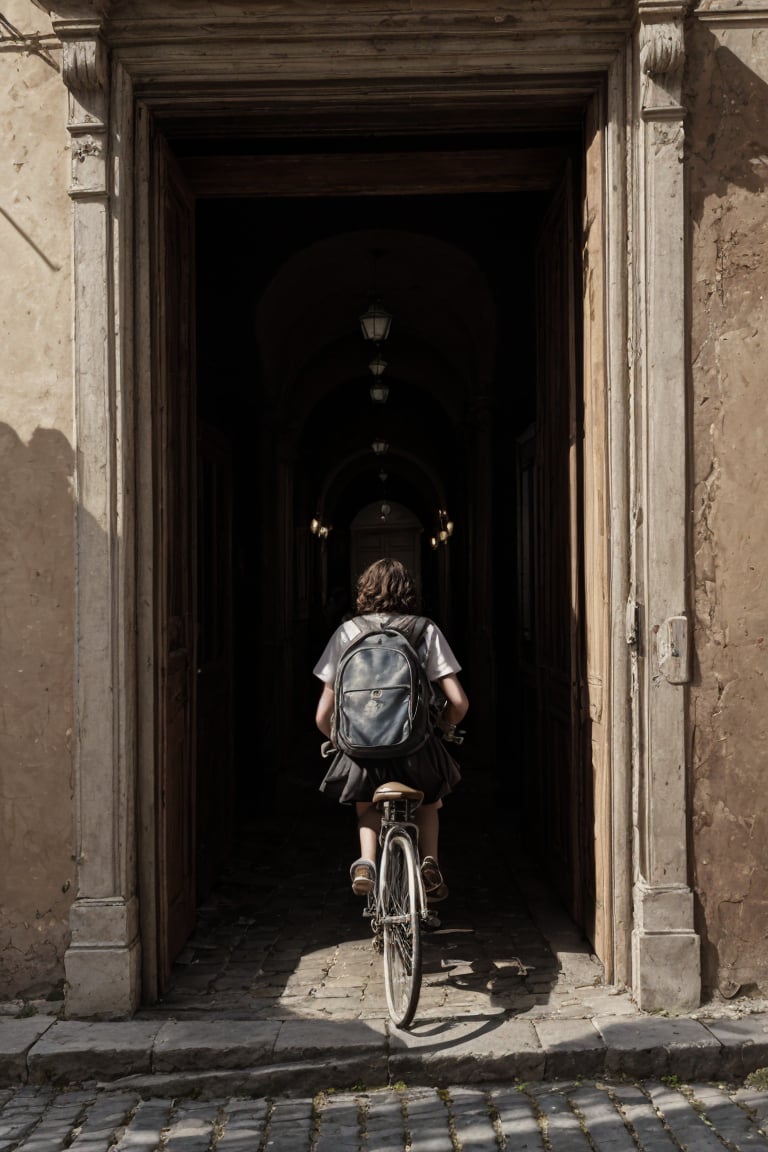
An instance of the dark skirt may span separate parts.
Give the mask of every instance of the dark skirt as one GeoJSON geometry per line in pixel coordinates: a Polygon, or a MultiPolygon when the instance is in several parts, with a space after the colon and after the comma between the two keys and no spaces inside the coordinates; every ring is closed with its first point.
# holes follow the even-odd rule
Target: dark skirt
{"type": "Polygon", "coordinates": [[[395,781],[423,791],[425,804],[435,803],[455,789],[461,779],[459,768],[442,739],[431,737],[421,750],[409,757],[361,760],[354,760],[342,752],[337,752],[319,787],[322,792],[340,803],[370,802],[377,787],[389,781],[395,781]]]}

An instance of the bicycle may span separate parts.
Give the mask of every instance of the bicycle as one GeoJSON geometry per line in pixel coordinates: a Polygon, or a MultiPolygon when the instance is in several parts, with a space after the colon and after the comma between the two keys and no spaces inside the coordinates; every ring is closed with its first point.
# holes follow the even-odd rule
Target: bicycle
{"type": "Polygon", "coordinates": [[[394,780],[379,786],[372,800],[383,816],[379,835],[380,859],[375,888],[368,894],[365,915],[370,917],[375,949],[383,955],[385,990],[389,1014],[396,1027],[404,1029],[412,1022],[419,999],[422,978],[421,933],[423,927],[434,927],[440,923],[428,905],[420,868],[417,827],[413,815],[423,799],[424,793],[394,780]]]}

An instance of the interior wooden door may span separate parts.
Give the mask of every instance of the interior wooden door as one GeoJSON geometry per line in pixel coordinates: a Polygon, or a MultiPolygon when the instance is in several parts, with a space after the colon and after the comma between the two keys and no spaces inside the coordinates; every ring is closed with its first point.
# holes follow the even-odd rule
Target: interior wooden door
{"type": "Polygon", "coordinates": [[[154,231],[153,324],[155,337],[153,412],[155,471],[155,553],[156,653],[158,736],[155,807],[157,847],[158,981],[160,991],[166,988],[172,964],[195,924],[195,584],[194,219],[193,205],[171,155],[161,143],[154,151],[154,231]]]}
{"type": "Polygon", "coordinates": [[[232,449],[228,438],[211,426],[201,422],[198,429],[198,525],[197,548],[198,557],[197,706],[197,827],[196,842],[197,900],[206,900],[214,881],[230,858],[233,840],[235,789],[234,773],[233,676],[233,624],[232,449]]]}
{"type": "Polygon", "coordinates": [[[591,797],[585,792],[580,736],[581,634],[580,526],[580,445],[581,427],[576,364],[574,289],[573,183],[569,166],[552,200],[537,251],[537,405],[535,438],[534,617],[533,654],[537,697],[538,826],[552,877],[571,915],[580,924],[586,923],[583,839],[591,840],[591,797]]]}
{"type": "Polygon", "coordinates": [[[382,519],[380,510],[382,502],[380,501],[363,508],[352,521],[350,537],[350,589],[354,591],[359,575],[373,562],[384,557],[391,557],[400,561],[408,568],[417,586],[421,588],[421,539],[424,529],[415,514],[409,509],[397,503],[390,503],[386,520],[382,519]]]}

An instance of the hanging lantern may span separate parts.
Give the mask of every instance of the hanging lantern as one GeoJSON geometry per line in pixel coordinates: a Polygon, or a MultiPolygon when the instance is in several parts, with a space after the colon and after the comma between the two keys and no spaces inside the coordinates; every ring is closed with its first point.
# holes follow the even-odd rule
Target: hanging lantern
{"type": "Polygon", "coordinates": [[[388,338],[392,317],[383,307],[380,302],[376,301],[369,306],[367,311],[360,316],[361,327],[365,339],[378,343],[388,338]]]}
{"type": "Polygon", "coordinates": [[[369,370],[377,379],[382,376],[387,366],[387,362],[383,358],[379,352],[369,365],[369,370]]]}
{"type": "Polygon", "coordinates": [[[381,456],[387,452],[389,448],[388,442],[382,439],[377,439],[372,442],[371,447],[374,454],[381,456]]]}

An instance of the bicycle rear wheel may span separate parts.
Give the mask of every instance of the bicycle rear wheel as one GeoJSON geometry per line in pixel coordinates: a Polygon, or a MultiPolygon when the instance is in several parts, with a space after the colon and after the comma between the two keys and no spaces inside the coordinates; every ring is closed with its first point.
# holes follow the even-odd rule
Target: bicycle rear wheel
{"type": "Polygon", "coordinates": [[[407,834],[395,834],[386,842],[381,862],[381,896],[384,949],[383,955],[386,998],[391,1019],[397,1028],[406,1028],[413,1018],[419,998],[421,983],[421,928],[416,857],[413,843],[407,834]]]}

